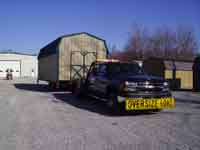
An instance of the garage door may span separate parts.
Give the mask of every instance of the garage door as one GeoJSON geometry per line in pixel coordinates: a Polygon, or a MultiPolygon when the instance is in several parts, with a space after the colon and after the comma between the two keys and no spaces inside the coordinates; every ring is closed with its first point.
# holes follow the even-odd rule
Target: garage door
{"type": "Polygon", "coordinates": [[[16,61],[15,60],[13,61],[12,61],[8,60],[10,61],[0,60],[0,78],[5,78],[6,76],[6,72],[7,74],[6,70],[8,69],[12,69],[13,73],[12,71],[13,77],[20,77],[20,70],[21,72],[20,65],[20,61],[16,61]]]}

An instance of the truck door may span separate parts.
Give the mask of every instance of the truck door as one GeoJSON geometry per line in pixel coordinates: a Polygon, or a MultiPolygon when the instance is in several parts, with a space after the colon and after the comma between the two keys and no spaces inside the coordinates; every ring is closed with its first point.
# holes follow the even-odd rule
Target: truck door
{"type": "Polygon", "coordinates": [[[105,64],[100,64],[99,67],[96,77],[96,90],[97,90],[100,97],[104,97],[106,96],[107,88],[106,90],[108,82],[107,71],[107,65],[105,64]]]}
{"type": "Polygon", "coordinates": [[[93,64],[90,69],[90,71],[88,75],[87,79],[86,83],[87,81],[87,90],[94,95],[96,95],[97,91],[98,93],[97,88],[98,90],[97,85],[98,87],[97,82],[97,74],[99,73],[97,73],[99,69],[99,64],[93,64]]]}

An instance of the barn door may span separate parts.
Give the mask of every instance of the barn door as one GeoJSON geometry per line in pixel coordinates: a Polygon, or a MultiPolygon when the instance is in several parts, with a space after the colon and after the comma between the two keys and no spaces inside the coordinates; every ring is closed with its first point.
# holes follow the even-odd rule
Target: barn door
{"type": "Polygon", "coordinates": [[[70,80],[79,79],[85,79],[88,71],[89,71],[89,68],[92,62],[96,60],[97,57],[97,53],[96,52],[80,51],[73,51],[71,52],[70,61],[70,80]]]}

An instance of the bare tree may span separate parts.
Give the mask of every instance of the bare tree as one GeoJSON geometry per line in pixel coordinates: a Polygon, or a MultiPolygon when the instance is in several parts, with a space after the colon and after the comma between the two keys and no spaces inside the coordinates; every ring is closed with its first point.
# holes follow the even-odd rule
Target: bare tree
{"type": "Polygon", "coordinates": [[[123,52],[118,53],[118,57],[119,57],[124,60],[143,59],[147,58],[148,57],[159,57],[167,59],[186,60],[193,60],[194,57],[197,51],[197,43],[194,34],[193,30],[191,28],[180,26],[175,30],[166,27],[162,27],[155,31],[150,34],[144,27],[139,26],[135,25],[134,29],[131,33],[127,44],[123,52]]]}
{"type": "Polygon", "coordinates": [[[197,45],[197,41],[196,41],[194,33],[192,29],[188,27],[179,26],[177,29],[176,36],[177,45],[176,49],[177,55],[177,59],[184,59],[188,60],[193,59],[195,55],[197,52],[198,47],[197,45]]]}
{"type": "Polygon", "coordinates": [[[148,34],[147,30],[143,27],[138,25],[134,25],[134,29],[133,29],[129,38],[128,43],[126,46],[124,53],[127,53],[125,54],[133,59],[143,59],[145,55],[145,51],[149,48],[147,47],[148,45],[148,34]]]}

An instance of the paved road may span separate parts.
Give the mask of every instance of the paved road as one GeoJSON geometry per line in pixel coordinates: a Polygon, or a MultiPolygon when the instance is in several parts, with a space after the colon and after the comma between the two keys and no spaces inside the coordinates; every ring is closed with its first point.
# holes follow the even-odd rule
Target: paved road
{"type": "Polygon", "coordinates": [[[134,150],[162,150],[200,150],[200,102],[199,95],[195,94],[188,94],[184,92],[174,93],[175,97],[178,97],[176,109],[172,110],[165,110],[159,113],[133,114],[126,114],[119,116],[111,116],[108,110],[103,103],[92,100],[77,100],[68,92],[50,92],[45,85],[37,86],[33,81],[29,80],[10,81],[0,80],[0,149],[3,150],[95,150],[134,150]]]}

